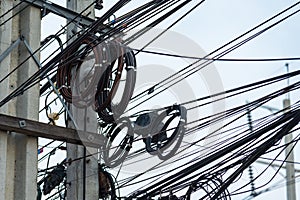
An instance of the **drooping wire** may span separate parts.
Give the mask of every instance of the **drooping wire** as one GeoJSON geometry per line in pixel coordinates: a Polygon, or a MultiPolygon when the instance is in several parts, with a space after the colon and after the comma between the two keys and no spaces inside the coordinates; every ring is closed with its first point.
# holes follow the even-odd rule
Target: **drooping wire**
{"type": "MultiPolygon", "coordinates": [[[[212,52],[206,55],[204,58],[207,58],[233,43],[252,32],[266,24],[276,18],[293,8],[299,4],[300,4],[300,1],[291,6],[261,23],[248,31],[244,33],[227,43],[218,48],[212,52]]],[[[156,84],[147,90],[144,91],[138,94],[131,99],[133,100],[137,100],[135,99],[140,98],[147,95],[150,91],[156,90],[164,86],[172,81],[176,79],[175,76],[185,71],[202,60],[203,59],[200,59],[182,69],[161,81],[156,84]],[[169,82],[168,80],[174,78],[169,82]]],[[[215,56],[213,56],[213,59],[219,59],[223,56],[247,42],[251,40],[276,25],[283,21],[283,19],[286,19],[300,11],[298,10],[292,14],[280,20],[268,27],[257,33],[228,49],[220,53],[215,56]]],[[[194,72],[190,73],[191,74],[185,75],[190,71],[184,73],[179,76],[180,80],[174,83],[170,86],[167,87],[169,87],[188,77],[190,75],[202,69],[207,66],[213,62],[213,60],[202,63],[198,66],[194,67],[194,72]],[[184,75],[186,76],[182,77],[184,75]]],[[[140,102],[139,104],[128,110],[128,111],[141,104],[140,102]]],[[[142,103],[150,99],[151,98],[149,98],[142,102],[142,103]]],[[[165,90],[165,89],[161,91],[161,92],[165,90]]],[[[150,97],[152,98],[154,95],[150,97]]]]}
{"type": "Polygon", "coordinates": [[[270,62],[283,61],[287,61],[300,60],[300,57],[289,57],[271,58],[211,58],[203,57],[187,56],[183,55],[166,53],[153,51],[138,49],[132,48],[133,51],[140,52],[150,54],[172,57],[177,58],[182,58],[198,60],[212,61],[229,62],[270,62]]]}

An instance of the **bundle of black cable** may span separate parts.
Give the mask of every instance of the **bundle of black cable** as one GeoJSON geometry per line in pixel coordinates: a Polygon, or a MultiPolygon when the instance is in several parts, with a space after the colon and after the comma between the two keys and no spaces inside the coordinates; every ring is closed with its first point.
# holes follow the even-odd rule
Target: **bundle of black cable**
{"type": "Polygon", "coordinates": [[[131,122],[129,118],[121,118],[115,122],[108,127],[107,128],[105,132],[105,136],[107,139],[104,146],[102,147],[101,152],[102,150],[103,159],[106,165],[107,166],[112,168],[117,166],[124,162],[124,161],[128,155],[133,143],[134,139],[134,135],[133,128],[131,122]]]}
{"type": "Polygon", "coordinates": [[[115,41],[107,41],[109,52],[109,64],[106,68],[98,83],[97,90],[95,97],[96,110],[99,117],[106,123],[113,123],[118,120],[125,110],[132,96],[134,90],[136,79],[136,60],[133,51],[128,48],[123,46],[121,42],[115,41]]]}
{"type": "Polygon", "coordinates": [[[57,71],[57,87],[64,98],[67,102],[72,104],[79,108],[93,106],[101,119],[106,123],[110,124],[114,122],[122,115],[126,108],[133,93],[136,79],[136,61],[134,53],[128,47],[124,47],[120,39],[107,40],[100,43],[98,37],[94,35],[90,35],[83,40],[80,45],[73,48],[62,60],[57,71]],[[117,93],[121,95],[116,96],[117,93]],[[121,82],[125,84],[120,84],[121,82]]]}
{"type": "Polygon", "coordinates": [[[169,107],[158,115],[153,121],[153,123],[149,129],[144,132],[150,134],[143,138],[145,146],[147,152],[153,155],[157,155],[161,160],[165,160],[169,159],[174,156],[179,148],[183,138],[185,130],[185,126],[187,121],[187,111],[185,107],[180,105],[174,105],[169,107]]]}
{"type": "Polygon", "coordinates": [[[63,181],[66,175],[65,167],[62,165],[58,165],[49,173],[45,179],[43,187],[43,193],[44,195],[48,194],[57,186],[63,181]]]}
{"type": "Polygon", "coordinates": [[[70,51],[66,55],[62,60],[58,68],[57,73],[57,87],[64,98],[67,102],[72,103],[78,107],[86,107],[92,105],[94,98],[95,90],[95,86],[99,80],[99,75],[100,77],[103,70],[101,64],[105,56],[103,51],[103,47],[104,43],[99,43],[97,37],[93,35],[89,35],[89,36],[82,40],[81,44],[75,47],[70,51]],[[94,63],[92,66],[88,66],[88,73],[83,77],[79,77],[80,70],[86,70],[82,69],[83,63],[88,62],[94,58],[94,63]]]}

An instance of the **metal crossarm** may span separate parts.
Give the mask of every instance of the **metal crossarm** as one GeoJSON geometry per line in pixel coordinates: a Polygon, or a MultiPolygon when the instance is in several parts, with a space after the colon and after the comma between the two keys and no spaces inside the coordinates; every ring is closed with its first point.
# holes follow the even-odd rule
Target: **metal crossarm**
{"type": "Polygon", "coordinates": [[[80,25],[89,26],[94,20],[86,16],[82,15],[81,15],[78,13],[69,9],[63,7],[51,2],[42,0],[21,0],[23,1],[41,9],[42,9],[42,17],[46,16],[49,12],[65,18],[69,20],[74,20],[74,22],[80,24],[80,25]]]}

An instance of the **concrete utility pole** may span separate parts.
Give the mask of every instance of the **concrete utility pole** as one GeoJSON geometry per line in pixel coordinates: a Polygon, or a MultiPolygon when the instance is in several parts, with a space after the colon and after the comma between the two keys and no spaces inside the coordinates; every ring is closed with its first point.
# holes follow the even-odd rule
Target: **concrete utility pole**
{"type": "MultiPolygon", "coordinates": [[[[296,171],[293,163],[294,161],[293,143],[291,143],[292,144],[288,145],[285,151],[285,156],[287,157],[285,165],[286,173],[286,186],[287,200],[296,200],[296,192],[295,175],[295,171],[296,171]]],[[[283,102],[283,108],[288,110],[285,111],[288,111],[290,106],[290,100],[288,95],[288,98],[284,99],[283,102]]],[[[291,134],[289,134],[285,136],[285,144],[288,144],[293,141],[293,135],[291,134]]],[[[261,107],[267,109],[272,112],[275,111],[279,111],[279,109],[270,107],[268,106],[263,106],[261,107]]]]}
{"type": "MultiPolygon", "coordinates": [[[[36,185],[37,179],[37,137],[28,136],[13,132],[0,131],[0,199],[11,200],[15,199],[22,200],[31,200],[36,199],[37,189],[36,185]]],[[[26,6],[28,6],[23,11],[1,26],[0,27],[0,55],[16,41],[20,38],[21,34],[25,38],[32,49],[36,49],[40,46],[41,16],[40,18],[41,10],[36,8],[23,4],[15,9],[11,12],[0,19],[0,24],[26,6]]],[[[39,85],[37,84],[22,95],[14,99],[4,106],[0,108],[1,113],[33,120],[38,120],[39,102],[39,85]]],[[[32,58],[19,68],[16,72],[12,74],[0,84],[0,98],[1,100],[13,91],[32,75],[38,69],[32,58]]],[[[0,80],[30,55],[21,42],[20,44],[15,48],[4,58],[0,64],[0,80]]],[[[19,0],[0,0],[0,15],[6,12],[19,2],[19,0]]],[[[39,58],[39,53],[35,55],[39,58]]]]}
{"type": "MultiPolygon", "coordinates": [[[[294,162],[293,143],[291,143],[293,139],[293,134],[291,133],[285,136],[285,144],[289,144],[286,149],[285,152],[285,156],[287,157],[286,161],[286,176],[287,196],[287,200],[296,200],[296,194],[295,175],[295,171],[294,162]]],[[[290,104],[290,100],[289,98],[283,100],[283,107],[289,110],[290,104]]]]}
{"type": "MultiPolygon", "coordinates": [[[[285,136],[285,144],[289,144],[285,150],[286,162],[284,167],[286,170],[286,186],[287,200],[296,200],[296,191],[295,176],[295,172],[299,170],[295,170],[294,161],[293,143],[291,143],[293,139],[293,134],[291,133],[285,136]]],[[[287,110],[284,111],[286,112],[289,110],[290,106],[290,100],[289,93],[287,98],[283,100],[283,108],[287,110]]],[[[260,106],[263,108],[268,110],[273,113],[273,111],[277,112],[280,110],[279,109],[267,106],[260,106]]],[[[262,162],[260,160],[259,162],[264,164],[266,164],[262,162]]],[[[277,166],[273,164],[272,164],[272,166],[277,166]]],[[[286,66],[288,67],[288,63],[286,66]]],[[[288,84],[289,86],[289,82],[288,80],[288,84]]]]}
{"type": "MultiPolygon", "coordinates": [[[[286,161],[286,170],[287,190],[287,200],[296,200],[295,177],[295,173],[294,160],[293,143],[291,143],[293,139],[293,134],[291,133],[285,136],[285,144],[289,144],[285,150],[286,161]]],[[[287,98],[283,100],[283,108],[287,110],[285,110],[286,113],[289,109],[290,111],[290,95],[288,92],[287,97],[287,98]]],[[[285,66],[287,70],[287,73],[289,73],[289,64],[287,63],[286,62],[285,66]]],[[[290,84],[289,79],[287,79],[287,85],[289,86],[290,84]]]]}
{"type": "MultiPolygon", "coordinates": [[[[69,183],[68,188],[67,195],[67,199],[78,200],[99,200],[98,183],[98,163],[97,154],[97,149],[93,148],[88,148],[72,144],[67,144],[67,155],[68,159],[75,159],[90,154],[94,154],[94,156],[83,159],[79,161],[73,162],[68,166],[67,171],[67,182],[69,183]]],[[[79,109],[74,106],[71,106],[71,110],[74,117],[78,126],[79,127],[72,127],[81,130],[93,132],[95,133],[97,130],[97,116],[92,108],[83,109],[79,109]]],[[[67,0],[67,8],[80,13],[92,4],[93,0],[67,0]]],[[[70,25],[67,30],[67,38],[71,38],[77,29],[74,25],[70,25]]],[[[93,6],[82,14],[91,18],[95,18],[94,10],[94,6],[93,6]]],[[[72,124],[70,121],[70,127],[72,124]]]]}

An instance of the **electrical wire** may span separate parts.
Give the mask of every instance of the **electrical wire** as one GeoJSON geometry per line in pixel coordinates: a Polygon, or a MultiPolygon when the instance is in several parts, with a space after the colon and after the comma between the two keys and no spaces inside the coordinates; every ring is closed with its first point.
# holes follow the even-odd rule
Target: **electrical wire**
{"type": "MultiPolygon", "coordinates": [[[[3,22],[0,25],[0,27],[5,24],[16,16],[20,14],[22,12],[37,0],[33,0],[33,2],[29,4],[28,4],[19,10],[3,22]]],[[[25,3],[22,1],[18,3],[2,15],[1,16],[0,18],[4,17],[6,15],[14,10],[18,7],[21,6],[22,3],[25,3]]]]}
{"type": "Polygon", "coordinates": [[[11,12],[23,3],[25,2],[21,1],[15,5],[11,8],[9,9],[4,13],[0,16],[0,18],[2,18],[6,15],[11,12]]]}
{"type": "MultiPolygon", "coordinates": [[[[188,172],[185,172],[180,176],[179,177],[183,177],[183,174],[187,174],[188,172]]],[[[149,194],[149,188],[153,187],[152,185],[151,187],[148,187],[148,189],[146,189],[147,190],[147,192],[149,194]]],[[[143,191],[140,192],[138,192],[138,194],[142,194],[143,193],[143,191]]],[[[163,185],[166,185],[167,183],[165,183],[163,185]]],[[[225,152],[221,152],[221,154],[225,152]]],[[[174,177],[174,176],[170,176],[170,177],[174,177]]],[[[158,185],[158,184],[154,184],[154,185],[158,185]]],[[[212,159],[212,158],[209,158],[209,159],[212,159]]],[[[201,166],[203,163],[201,163],[201,166]]],[[[269,128],[269,127],[268,127],[269,128]]],[[[225,149],[226,149],[226,148],[225,149]]],[[[224,149],[223,149],[224,150],[224,149]]],[[[178,177],[177,178],[178,178],[178,177]]],[[[160,188],[161,188],[161,187],[160,188]]]]}
{"type": "MultiPolygon", "coordinates": [[[[75,17],[74,18],[74,19],[70,21],[64,26],[55,34],[53,36],[54,38],[59,36],[61,31],[65,31],[64,30],[69,24],[73,23],[75,19],[81,16],[83,12],[84,12],[91,7],[94,3],[91,4],[85,9],[75,17]]],[[[31,58],[31,55],[29,56],[25,59],[16,67],[9,73],[6,76],[0,80],[0,84],[1,83],[9,76],[18,69],[26,62],[31,58]]],[[[46,43],[42,43],[44,44],[42,45],[36,50],[31,54],[34,55],[39,52],[42,48],[43,46],[47,44],[47,42],[44,42],[46,43]]],[[[54,53],[62,48],[61,47],[61,46],[54,52],[54,53]]],[[[70,38],[67,42],[73,38],[74,36],[70,38]]],[[[47,57],[50,58],[50,57],[51,56],[47,57]]],[[[46,58],[45,62],[47,60],[46,58]]],[[[44,62],[40,63],[43,64],[43,63],[44,62]]]]}
{"type": "MultiPolygon", "coordinates": [[[[288,152],[288,154],[283,161],[284,162],[281,162],[280,166],[276,171],[274,175],[264,184],[258,187],[255,188],[258,189],[259,189],[266,186],[267,185],[272,181],[279,172],[280,168],[281,170],[284,163],[285,163],[288,157],[293,150],[292,150],[288,152]]],[[[285,144],[281,150],[270,163],[265,170],[264,170],[253,180],[257,180],[260,176],[266,172],[266,171],[279,156],[287,147],[290,144],[285,144]]],[[[231,193],[231,195],[235,195],[240,194],[247,192],[249,192],[249,190],[240,192],[238,194],[237,192],[249,184],[249,183],[242,186],[231,193]]],[[[292,149],[294,149],[297,144],[299,140],[298,138],[293,145],[292,149]]],[[[299,135],[298,136],[299,138],[299,135]]]]}
{"type": "MultiPolygon", "coordinates": [[[[35,79],[38,77],[42,78],[47,72],[50,69],[54,67],[53,63],[49,62],[43,67],[42,72],[40,70],[36,73],[29,79],[25,82],[24,82],[22,86],[18,88],[10,95],[6,98],[4,99],[0,102],[0,106],[1,106],[10,100],[10,99],[15,97],[24,92],[25,89],[29,89],[23,86],[26,85],[31,82],[34,82],[34,78],[35,79]]],[[[72,46],[76,46],[80,40],[86,36],[88,32],[92,32],[97,29],[98,25],[99,24],[103,22],[107,17],[111,15],[110,13],[111,13],[118,9],[118,8],[124,6],[122,5],[128,1],[123,0],[125,1],[121,1],[114,6],[113,9],[111,9],[93,24],[91,25],[89,29],[88,29],[80,36],[74,41],[72,46]]],[[[64,53],[61,53],[54,57],[52,60],[61,60],[59,59],[63,54],[64,53]]],[[[72,47],[66,47],[65,51],[68,52],[66,51],[72,47]]]]}
{"type": "MultiPolygon", "coordinates": [[[[213,62],[213,60],[209,62],[208,61],[201,64],[193,68],[194,72],[188,73],[192,70],[185,72],[183,71],[185,71],[194,65],[201,61],[202,60],[198,60],[193,63],[175,73],[161,81],[156,84],[147,90],[144,91],[134,96],[132,99],[133,100],[140,98],[147,95],[150,91],[161,88],[172,81],[175,81],[179,77],[179,81],[177,81],[161,91],[159,93],[174,85],[194,73],[202,69],[207,66],[213,62]],[[170,81],[167,81],[172,78],[174,78],[170,81]],[[180,76],[176,78],[176,75],[180,76]]],[[[291,6],[261,23],[243,34],[242,34],[234,39],[218,48],[212,52],[206,55],[204,58],[206,58],[214,54],[245,36],[266,24],[272,20],[278,17],[293,8],[299,4],[300,4],[300,1],[291,6]]],[[[253,39],[266,31],[280,23],[284,20],[299,12],[299,10],[296,11],[286,17],[276,22],[264,29],[233,46],[222,52],[213,57],[214,59],[218,59],[229,53],[237,48],[253,39]]],[[[127,110],[129,111],[153,97],[154,95],[151,96],[151,97],[143,101],[137,105],[127,110]]]]}
{"type": "Polygon", "coordinates": [[[177,58],[182,58],[198,60],[213,61],[219,61],[224,62],[222,61],[229,62],[270,62],[283,61],[287,61],[300,60],[300,57],[289,57],[271,58],[226,58],[211,58],[203,57],[187,56],[183,55],[166,53],[153,51],[139,49],[135,49],[133,48],[131,49],[137,52],[141,52],[144,53],[157,55],[164,56],[172,57],[177,58]]]}
{"type": "MultiPolygon", "coordinates": [[[[273,96],[269,97],[269,99],[274,99],[275,97],[276,96],[273,96]]],[[[296,88],[297,90],[296,86],[298,85],[295,85],[291,87],[294,87],[294,90],[296,88]]],[[[235,112],[231,112],[234,113],[238,111],[233,111],[235,112]]],[[[266,97],[265,99],[267,99],[266,97]]],[[[290,89],[291,89],[291,88],[290,87],[290,89]]],[[[252,103],[252,105],[253,105],[253,104],[252,103]]]]}

